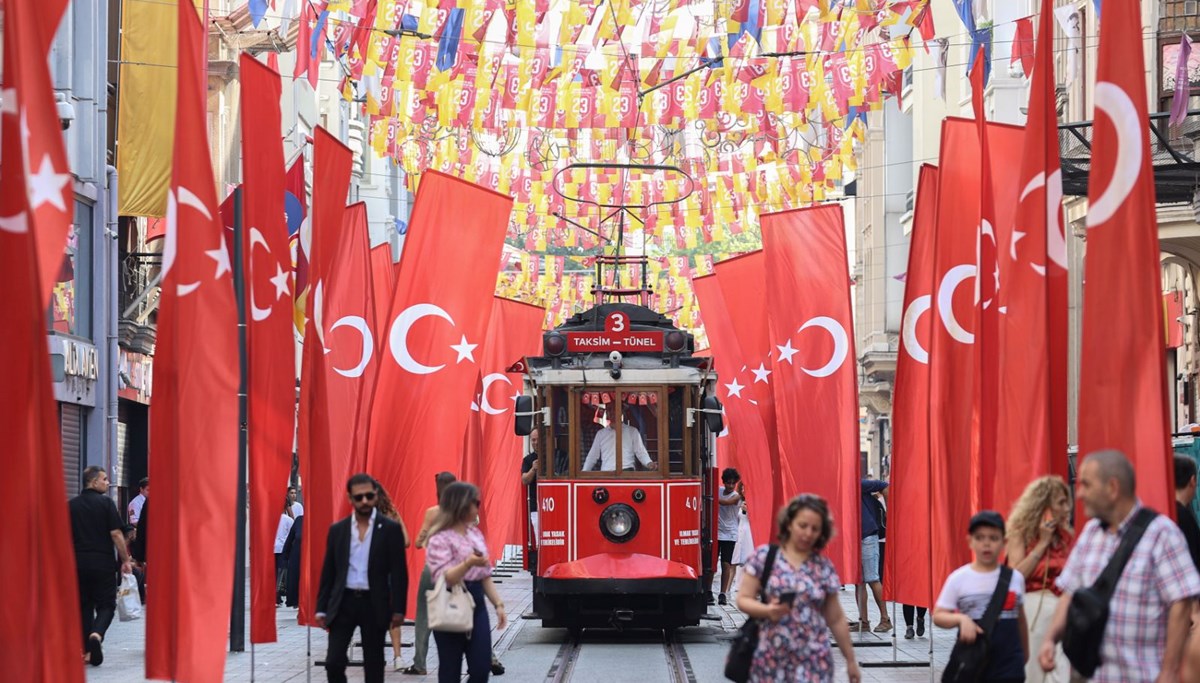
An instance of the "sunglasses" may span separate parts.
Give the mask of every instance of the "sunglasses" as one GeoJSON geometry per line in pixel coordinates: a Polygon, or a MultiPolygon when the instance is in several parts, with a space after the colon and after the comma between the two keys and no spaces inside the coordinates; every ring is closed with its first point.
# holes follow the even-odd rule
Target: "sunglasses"
{"type": "Polygon", "coordinates": [[[373,501],[376,497],[376,493],[372,492],[365,493],[355,494],[351,496],[353,500],[357,502],[368,501],[373,501]]]}

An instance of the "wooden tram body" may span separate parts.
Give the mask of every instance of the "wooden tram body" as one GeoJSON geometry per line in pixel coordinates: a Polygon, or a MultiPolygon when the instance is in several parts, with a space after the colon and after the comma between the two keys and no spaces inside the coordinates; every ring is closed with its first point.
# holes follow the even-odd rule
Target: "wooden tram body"
{"type": "Polygon", "coordinates": [[[707,608],[708,585],[715,566],[716,493],[715,437],[722,429],[720,405],[715,397],[716,377],[709,358],[693,356],[694,338],[646,306],[613,302],[579,314],[543,336],[543,356],[527,358],[525,396],[518,400],[517,432],[523,436],[537,430],[537,513],[527,517],[526,556],[533,579],[534,609],[544,626],[577,629],[588,627],[641,627],[670,629],[697,624],[707,608]],[[601,446],[597,446],[598,461],[586,471],[584,467],[599,432],[611,425],[610,467],[606,470],[601,446]],[[653,465],[647,468],[637,461],[631,439],[640,439],[653,465]]]}

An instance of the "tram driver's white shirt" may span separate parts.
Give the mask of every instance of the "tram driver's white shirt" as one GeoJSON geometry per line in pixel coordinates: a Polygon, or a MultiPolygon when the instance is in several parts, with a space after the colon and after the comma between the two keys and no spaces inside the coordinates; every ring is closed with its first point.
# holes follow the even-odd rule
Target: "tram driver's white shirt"
{"type": "MultiPolygon", "coordinates": [[[[591,471],[597,460],[601,461],[601,471],[616,471],[616,430],[610,426],[604,428],[596,434],[583,466],[583,471],[591,471]]],[[[634,457],[645,467],[650,467],[652,462],[638,430],[631,425],[620,423],[622,434],[622,456],[623,469],[630,470],[634,467],[634,457]]]]}

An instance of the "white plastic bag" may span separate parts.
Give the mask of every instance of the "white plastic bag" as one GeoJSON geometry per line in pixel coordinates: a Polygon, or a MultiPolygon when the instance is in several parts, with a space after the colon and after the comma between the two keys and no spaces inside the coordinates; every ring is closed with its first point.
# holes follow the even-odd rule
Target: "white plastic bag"
{"type": "Polygon", "coordinates": [[[733,551],[732,565],[739,566],[745,563],[751,557],[754,552],[755,548],[752,537],[749,521],[743,508],[739,517],[739,521],[738,538],[733,551]]]}
{"type": "Polygon", "coordinates": [[[120,622],[125,622],[142,618],[142,605],[139,595],[137,579],[132,573],[122,574],[122,581],[118,588],[117,595],[117,605],[120,622]]]}

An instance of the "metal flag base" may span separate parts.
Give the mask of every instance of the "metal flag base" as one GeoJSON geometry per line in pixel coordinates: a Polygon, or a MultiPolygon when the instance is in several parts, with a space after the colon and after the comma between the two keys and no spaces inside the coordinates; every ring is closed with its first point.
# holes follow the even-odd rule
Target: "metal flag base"
{"type": "MultiPolygon", "coordinates": [[[[860,668],[921,668],[926,667],[930,668],[931,680],[933,679],[933,628],[928,631],[930,639],[929,656],[928,661],[920,660],[898,660],[898,649],[897,628],[893,628],[891,645],[893,650],[893,657],[892,661],[872,662],[859,662],[860,668]]],[[[863,646],[886,646],[888,643],[882,641],[862,643],[863,646]]],[[[892,623],[896,625],[896,603],[892,602],[892,623]]],[[[860,646],[856,641],[855,645],[860,646]]]]}

